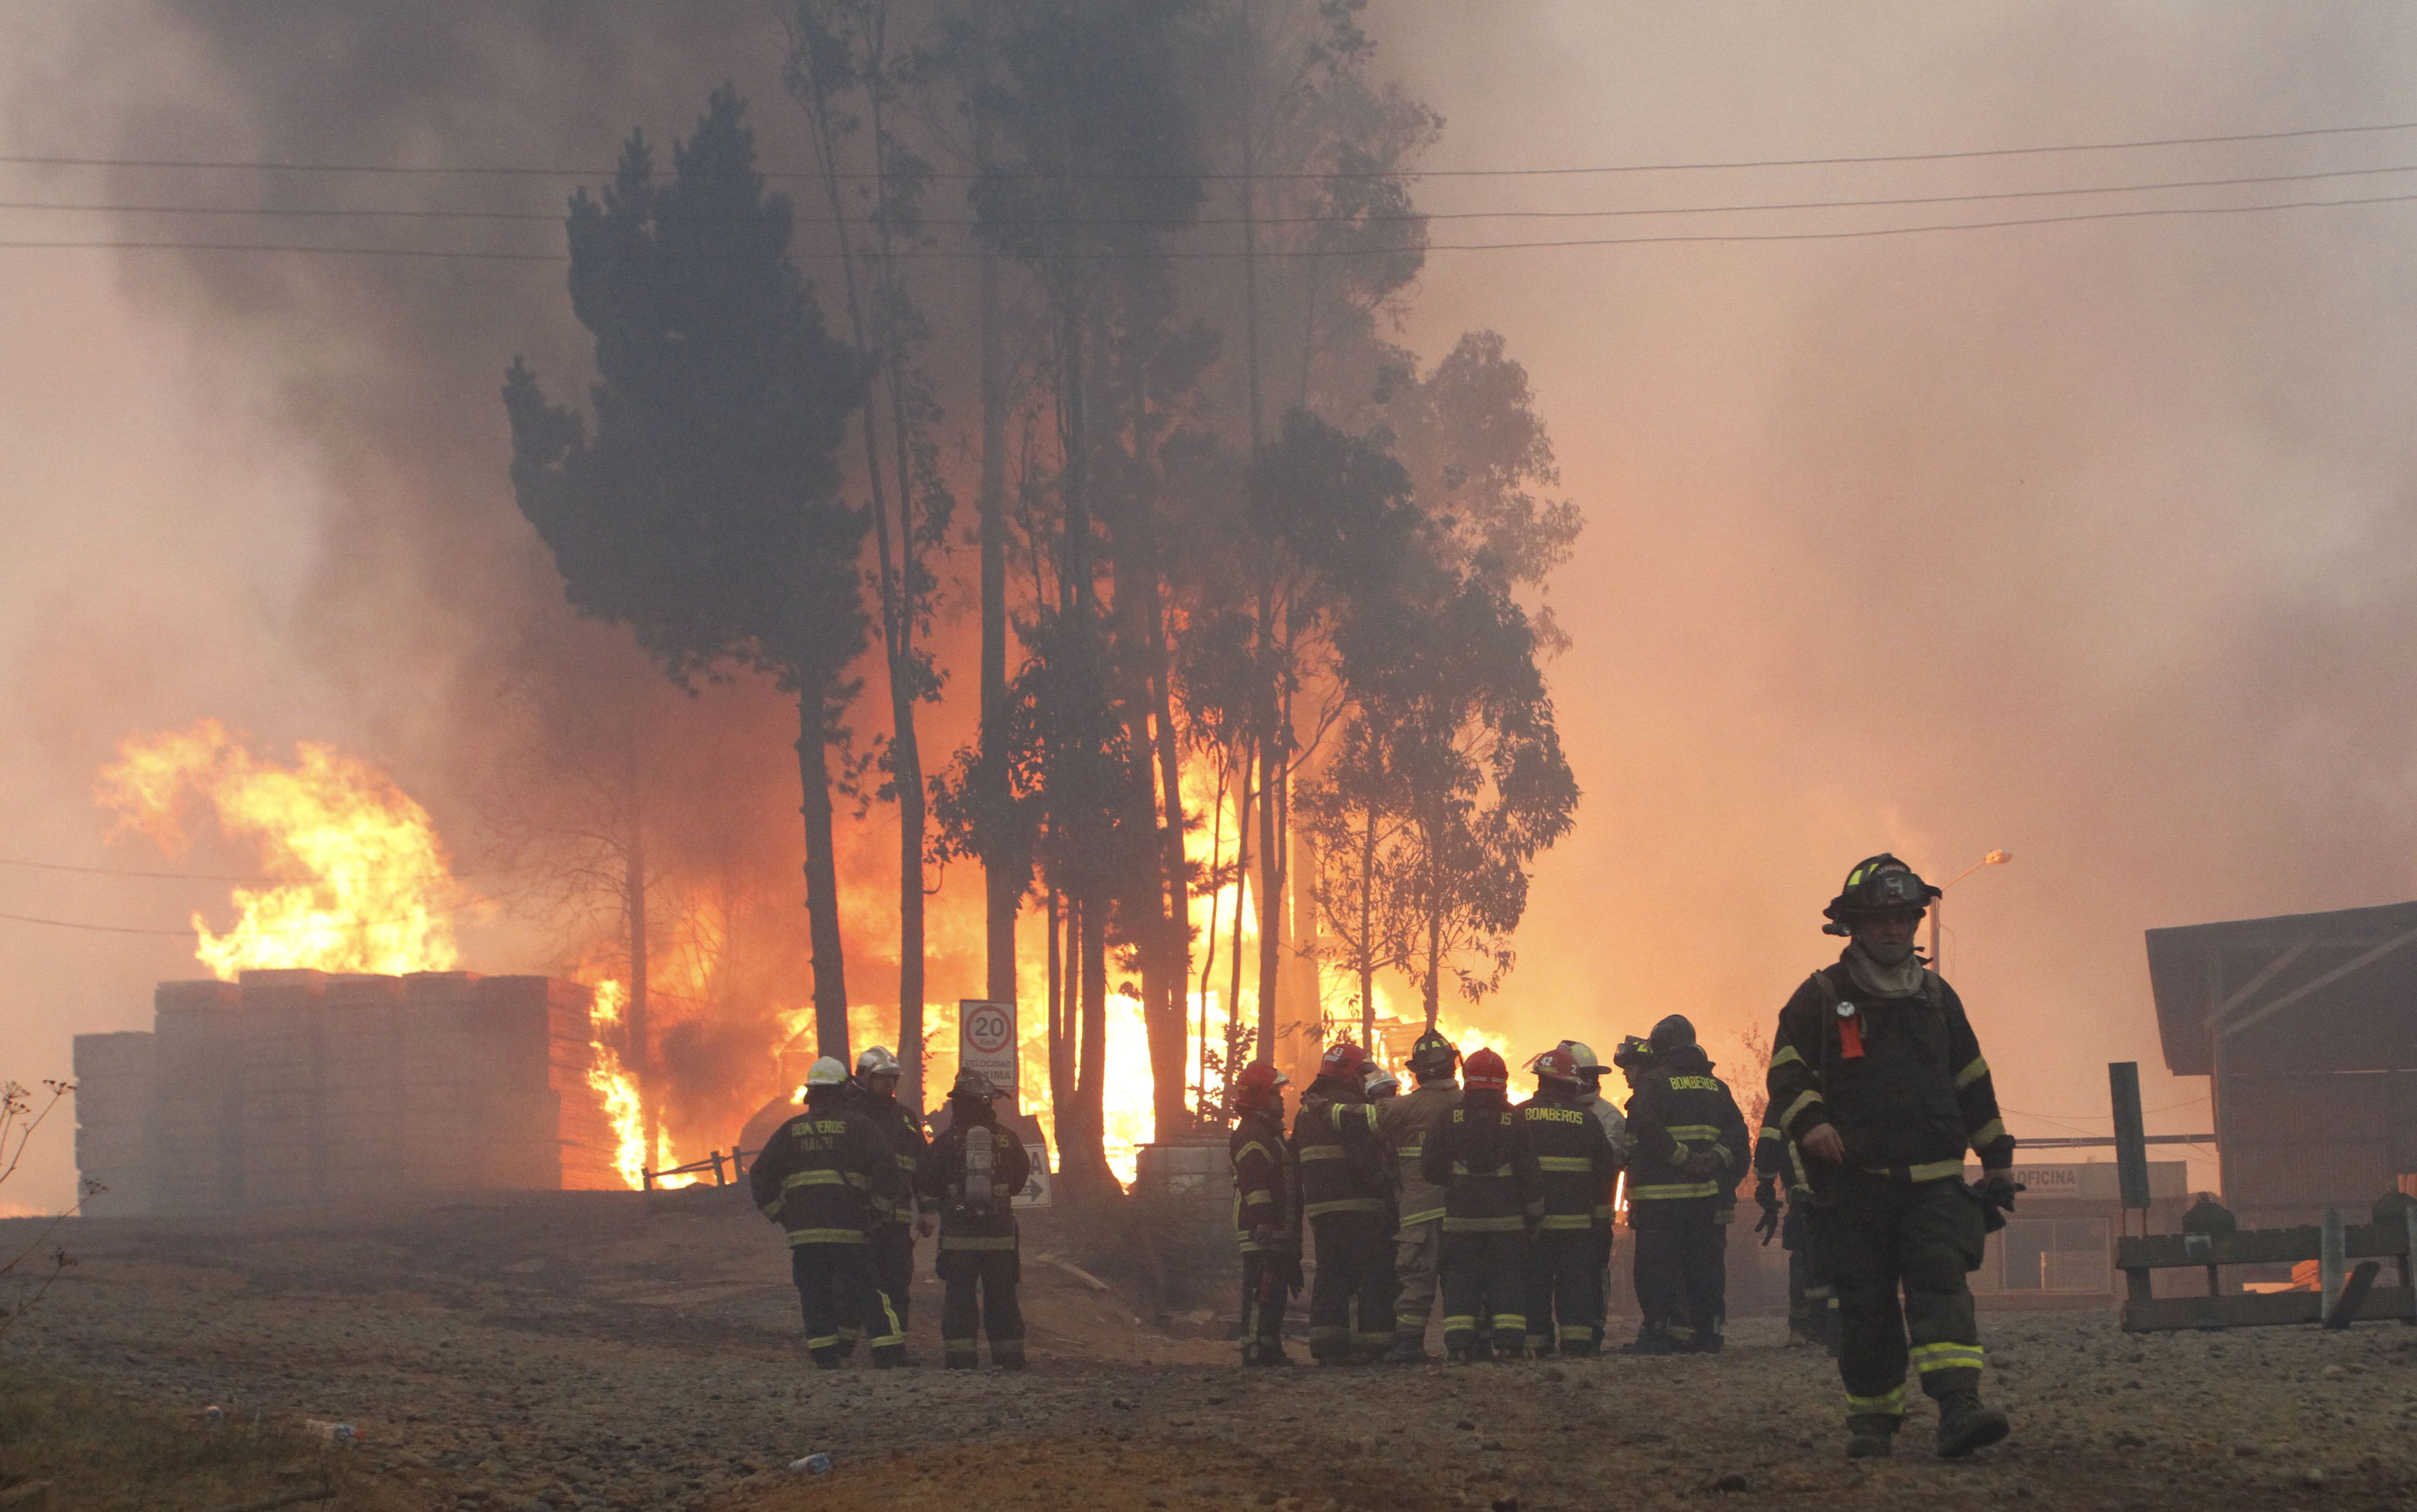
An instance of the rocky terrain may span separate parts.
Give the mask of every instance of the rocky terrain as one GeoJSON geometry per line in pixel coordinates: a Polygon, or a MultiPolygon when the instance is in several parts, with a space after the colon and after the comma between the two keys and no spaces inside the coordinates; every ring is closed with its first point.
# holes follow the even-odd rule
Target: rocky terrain
{"type": "MultiPolygon", "coordinates": [[[[1825,1358],[1781,1348],[1773,1321],[1740,1320],[1725,1356],[1375,1370],[1240,1371],[1228,1345],[1146,1325],[1129,1290],[1035,1257],[1069,1241],[1041,1215],[1026,1226],[1026,1291],[1035,1367],[1026,1374],[809,1369],[778,1235],[731,1192],[656,1195],[580,1194],[524,1202],[212,1223],[84,1222],[62,1231],[79,1262],[8,1340],[16,1369],[61,1369],[193,1415],[215,1404],[230,1422],[345,1420],[360,1433],[331,1506],[567,1512],[646,1508],[1276,1508],[1782,1506],[2227,1507],[2417,1505],[2417,1331],[2394,1324],[2134,1337],[2104,1312],[1984,1313],[1993,1397],[2016,1415],[2012,1442],[1960,1465],[1929,1457],[1927,1408],[1918,1407],[1896,1459],[1857,1468],[1839,1459],[1836,1379],[1825,1358]],[[790,1461],[818,1450],[833,1457],[828,1475],[792,1474],[790,1461]]],[[[926,1274],[916,1285],[915,1349],[935,1360],[938,1289],[926,1274]]]]}

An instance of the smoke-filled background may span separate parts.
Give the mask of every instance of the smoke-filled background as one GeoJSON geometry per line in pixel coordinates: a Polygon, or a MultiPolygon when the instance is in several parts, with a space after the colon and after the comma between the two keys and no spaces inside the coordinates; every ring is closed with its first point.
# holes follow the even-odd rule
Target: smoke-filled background
{"type": "MultiPolygon", "coordinates": [[[[1551,668],[1564,741],[1585,792],[1574,832],[1539,864],[1514,974],[1482,1016],[1523,1053],[1569,1033],[1601,1044],[1684,1010],[1723,1057],[1830,953],[1817,910],[1858,856],[1887,847],[1942,879],[1999,846],[2017,857],[1951,895],[1945,966],[1971,1004],[2016,1134],[2105,1132],[2104,1062],[2143,1061],[2152,1133],[2206,1128],[2204,1083],[2162,1076],[2139,936],[2146,926],[2394,901],[2417,893],[2409,754],[2406,485],[2417,390],[2407,345],[2412,206],[2121,219],[1906,237],[1453,251],[1461,243],[1822,232],[2119,209],[2390,195],[2409,180],[2385,176],[2078,198],[1591,220],[1442,219],[1401,340],[1432,363],[1467,328],[1498,329],[1528,371],[1587,529],[1551,595],[1573,646],[1551,668]]],[[[243,854],[109,844],[93,778],[126,736],[220,717],[274,756],[318,739],[373,761],[430,807],[477,891],[473,839],[560,725],[526,692],[569,681],[640,701],[683,805],[664,840],[674,861],[727,867],[768,971],[801,961],[792,709],[744,682],[691,700],[656,683],[619,633],[572,622],[548,557],[512,504],[498,377],[516,352],[570,393],[585,370],[558,266],[91,250],[0,250],[0,479],[9,528],[0,562],[0,857],[106,866],[242,871],[243,854]]],[[[1377,68],[1446,118],[1429,169],[1497,169],[1878,156],[2417,119],[2416,20],[2387,8],[1482,6],[1377,0],[1377,68]]],[[[92,5],[18,8],[4,49],[8,152],[86,157],[605,166],[632,125],[668,142],[726,78],[752,100],[768,168],[807,166],[776,13],[756,7],[92,5]]],[[[1439,215],[1931,197],[2417,164],[2417,131],[2122,151],[1758,170],[1422,179],[1420,204],[1439,215]]],[[[199,974],[188,940],[4,922],[6,1076],[66,1076],[72,1033],[147,1025],[154,981],[199,974]]],[[[0,868],[0,913],[171,930],[225,886],[0,868]]],[[[852,999],[892,999],[881,824],[878,807],[845,835],[852,999]]],[[[932,1000],[980,992],[980,881],[951,867],[934,913],[932,1000]]],[[[485,971],[561,969],[566,931],[505,901],[464,928],[465,964],[485,971]]],[[[173,204],[191,183],[144,169],[8,169],[13,199],[173,204]]],[[[212,239],[185,221],[10,211],[8,240],[212,239]]],[[[440,186],[448,206],[558,211],[562,185],[475,177],[440,186]]],[[[40,1141],[8,1195],[25,1206],[67,1199],[73,1160],[64,1135],[40,1141]]],[[[758,1055],[754,1025],[672,1046],[708,1077],[758,1055]]],[[[972,677],[962,591],[940,631],[953,677],[972,677]]],[[[965,737],[963,699],[929,717],[927,763],[965,737]]],[[[727,984],[748,1015],[805,982],[727,984]]],[[[320,191],[274,176],[241,180],[255,202],[320,191]]],[[[556,227],[495,241],[559,251],[556,227]]]]}

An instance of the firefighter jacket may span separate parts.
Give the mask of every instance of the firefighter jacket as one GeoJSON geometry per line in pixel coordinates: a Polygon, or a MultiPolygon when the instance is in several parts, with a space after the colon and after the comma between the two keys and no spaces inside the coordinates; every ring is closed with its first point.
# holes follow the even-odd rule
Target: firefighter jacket
{"type": "Polygon", "coordinates": [[[1593,1227],[1597,1206],[1607,1205],[1618,1169],[1617,1157],[1600,1122],[1569,1096],[1541,1092],[1513,1111],[1536,1168],[1543,1210],[1541,1227],[1543,1230],[1585,1230],[1593,1227]]]}
{"type": "Polygon", "coordinates": [[[1519,1232],[1544,1216],[1544,1203],[1538,1168],[1524,1128],[1513,1110],[1501,1106],[1471,1106],[1465,1096],[1422,1144],[1421,1164],[1425,1179],[1447,1193],[1442,1232],[1519,1232]]]}
{"type": "MultiPolygon", "coordinates": [[[[1904,996],[1877,995],[1858,985],[1846,955],[1839,963],[1812,974],[1782,1010],[1768,1081],[1771,1126],[1794,1142],[1824,1122],[1838,1129],[1848,1166],[1898,1180],[1919,1182],[1961,1177],[1968,1145],[1991,1171],[2011,1166],[2015,1147],[2001,1120],[1989,1070],[1958,996],[1935,971],[1922,970],[1920,989],[1904,996]]],[[[1817,1187],[1826,1168],[1817,1161],[1809,1172],[1817,1187]]]]}
{"type": "Polygon", "coordinates": [[[906,1187],[889,1143],[852,1099],[835,1098],[810,1104],[806,1112],[784,1124],[769,1140],[750,1169],[751,1192],[761,1211],[786,1229],[791,1245],[868,1243],[878,1204],[891,1205],[906,1199],[906,1187]]]}
{"type": "Polygon", "coordinates": [[[1446,1203],[1445,1189],[1426,1179],[1422,1160],[1424,1142],[1445,1120],[1461,1097],[1455,1083],[1446,1079],[1421,1085],[1408,1093],[1378,1104],[1379,1135],[1393,1157],[1402,1228],[1442,1218],[1446,1203]]]}
{"type": "MultiPolygon", "coordinates": [[[[920,1190],[920,1163],[929,1146],[920,1119],[893,1095],[877,1095],[859,1087],[856,1093],[857,1106],[890,1144],[910,1197],[920,1190]]],[[[875,1201],[876,1220],[882,1224],[910,1224],[916,1215],[913,1201],[907,1200],[887,1206],[875,1201]]]]}
{"type": "Polygon", "coordinates": [[[1627,1144],[1625,1118],[1619,1106],[1602,1095],[1598,1086],[1589,1086],[1572,1106],[1589,1113],[1602,1126],[1615,1156],[1615,1173],[1606,1183],[1595,1209],[1595,1220],[1598,1226],[1609,1225],[1613,1221],[1617,1184],[1617,1165],[1624,1160],[1627,1144]]]}
{"type": "Polygon", "coordinates": [[[1017,1135],[988,1121],[973,1122],[959,1115],[930,1144],[922,1165],[920,1185],[928,1205],[940,1212],[939,1247],[942,1252],[1016,1249],[1018,1229],[1011,1200],[1030,1180],[1030,1159],[1017,1135]],[[988,1183],[967,1184],[968,1145],[978,1152],[988,1143],[992,1168],[988,1183]]]}
{"type": "Polygon", "coordinates": [[[1305,1092],[1294,1124],[1293,1143],[1303,1216],[1310,1220],[1345,1211],[1389,1214],[1394,1202],[1387,1152],[1377,1134],[1378,1110],[1356,1083],[1321,1074],[1305,1092]]]}
{"type": "Polygon", "coordinates": [[[1700,1046],[1688,1045],[1662,1051],[1634,1073],[1635,1087],[1627,1107],[1627,1131],[1634,1147],[1626,1192],[1633,1218],[1644,1204],[1732,1198],[1751,1156],[1742,1116],[1727,1086],[1711,1074],[1711,1063],[1700,1046]]]}
{"type": "Polygon", "coordinates": [[[1298,1246],[1295,1164],[1280,1121],[1260,1110],[1243,1112],[1229,1138],[1229,1153],[1236,1193],[1234,1217],[1239,1245],[1245,1254],[1275,1249],[1291,1252],[1298,1246]],[[1289,1237],[1273,1245],[1261,1245],[1253,1235],[1263,1228],[1289,1237]]]}

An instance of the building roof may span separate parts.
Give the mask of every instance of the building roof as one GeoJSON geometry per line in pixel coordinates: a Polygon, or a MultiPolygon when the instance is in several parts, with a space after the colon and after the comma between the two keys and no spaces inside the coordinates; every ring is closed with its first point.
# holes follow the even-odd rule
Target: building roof
{"type": "Polygon", "coordinates": [[[2165,1061],[2176,1075],[2212,1074],[2217,1027],[2225,1027],[2228,1063],[2278,1071],[2379,1070],[2417,1066],[2417,902],[2387,906],[2148,930],[2146,946],[2165,1061]]]}

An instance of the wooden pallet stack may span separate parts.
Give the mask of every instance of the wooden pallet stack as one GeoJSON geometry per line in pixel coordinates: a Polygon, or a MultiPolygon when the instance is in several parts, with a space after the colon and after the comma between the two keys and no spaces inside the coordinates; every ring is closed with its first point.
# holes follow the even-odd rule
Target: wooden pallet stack
{"type": "Polygon", "coordinates": [[[277,970],[246,972],[239,983],[165,983],[157,990],[154,1033],[80,1036],[77,1063],[102,1068],[103,1095],[84,1104],[86,1175],[144,1192],[146,1211],[186,1213],[374,1199],[398,1193],[617,1187],[612,1131],[600,1098],[588,1085],[591,995],[586,987],[548,978],[451,972],[394,977],[277,970]],[[140,1169],[128,1170],[128,1150],[142,1152],[140,1169]],[[129,1069],[147,1057],[148,1076],[129,1069]]]}
{"type": "Polygon", "coordinates": [[[99,1184],[81,1193],[81,1213],[91,1217],[144,1213],[149,1202],[148,1155],[146,1123],[154,1079],[154,1035],[146,1032],[120,1032],[78,1036],[73,1048],[77,1165],[84,1181],[99,1184]]]}

